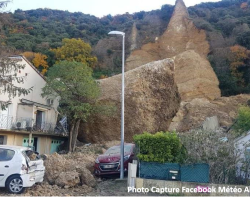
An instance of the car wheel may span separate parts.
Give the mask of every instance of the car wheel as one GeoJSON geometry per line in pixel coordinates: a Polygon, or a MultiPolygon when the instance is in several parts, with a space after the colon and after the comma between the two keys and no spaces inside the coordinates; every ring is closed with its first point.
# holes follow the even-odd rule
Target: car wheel
{"type": "Polygon", "coordinates": [[[9,192],[13,194],[20,194],[24,192],[25,188],[23,186],[23,181],[20,176],[15,175],[15,176],[10,177],[7,181],[6,183],[6,187],[9,192]]]}

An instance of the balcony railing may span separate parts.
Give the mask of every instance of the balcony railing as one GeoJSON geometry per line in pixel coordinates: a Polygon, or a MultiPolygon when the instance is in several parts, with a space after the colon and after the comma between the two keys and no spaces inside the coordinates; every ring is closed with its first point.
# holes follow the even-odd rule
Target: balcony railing
{"type": "Polygon", "coordinates": [[[52,134],[60,136],[68,136],[68,131],[63,128],[60,124],[55,124],[44,122],[37,122],[31,118],[19,117],[19,118],[6,115],[0,115],[0,129],[5,130],[12,130],[23,131],[39,133],[52,134]]]}

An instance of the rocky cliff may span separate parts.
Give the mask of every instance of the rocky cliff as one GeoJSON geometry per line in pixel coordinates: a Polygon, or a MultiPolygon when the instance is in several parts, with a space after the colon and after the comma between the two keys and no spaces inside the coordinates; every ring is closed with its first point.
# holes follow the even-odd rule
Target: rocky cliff
{"type": "Polygon", "coordinates": [[[196,98],[201,98],[214,99],[220,97],[221,93],[219,89],[219,82],[211,66],[206,57],[209,51],[209,45],[206,39],[206,34],[204,30],[197,29],[189,17],[188,12],[183,0],[177,0],[176,3],[175,9],[167,29],[161,37],[156,39],[155,43],[144,44],[141,49],[133,51],[126,61],[126,70],[130,70],[149,62],[162,59],[174,57],[176,70],[175,75],[176,81],[183,101],[187,101],[196,98]]]}
{"type": "MultiPolygon", "coordinates": [[[[180,105],[180,97],[177,86],[174,80],[174,74],[172,70],[174,69],[174,63],[172,59],[167,59],[159,61],[153,62],[129,71],[125,75],[126,88],[125,93],[125,141],[132,141],[135,134],[140,134],[146,131],[150,132],[165,131],[168,129],[171,122],[178,110],[180,105]]],[[[81,141],[96,142],[114,140],[120,140],[121,98],[121,74],[107,79],[101,80],[100,83],[102,94],[99,100],[100,103],[109,103],[115,105],[117,109],[112,116],[93,116],[87,124],[83,124],[79,133],[79,138],[81,141]]]]}

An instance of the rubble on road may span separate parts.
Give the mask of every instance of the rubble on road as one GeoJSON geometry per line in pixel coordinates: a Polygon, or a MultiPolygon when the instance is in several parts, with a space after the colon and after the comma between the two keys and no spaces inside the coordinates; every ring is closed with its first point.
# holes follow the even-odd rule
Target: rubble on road
{"type": "MultiPolygon", "coordinates": [[[[93,176],[93,168],[96,158],[99,154],[103,154],[107,149],[113,146],[120,144],[120,141],[114,141],[101,144],[84,144],[79,142],[77,143],[76,152],[72,153],[65,154],[61,154],[55,153],[51,155],[42,155],[46,169],[44,182],[40,184],[37,184],[30,188],[27,188],[25,192],[21,196],[81,196],[85,196],[97,190],[97,183],[104,182],[101,179],[93,176]]],[[[0,191],[0,196],[19,196],[21,195],[15,195],[9,194],[4,191],[0,191]]]]}

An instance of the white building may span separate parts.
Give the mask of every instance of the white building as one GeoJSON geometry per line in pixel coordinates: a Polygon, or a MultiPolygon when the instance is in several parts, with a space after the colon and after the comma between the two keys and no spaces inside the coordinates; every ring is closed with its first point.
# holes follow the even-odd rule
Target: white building
{"type": "MultiPolygon", "coordinates": [[[[16,83],[15,86],[19,86],[27,89],[32,87],[32,91],[27,95],[16,96],[16,97],[11,99],[11,101],[6,110],[0,110],[0,144],[24,146],[32,145],[39,153],[53,153],[62,141],[65,141],[65,131],[56,131],[58,113],[57,108],[59,104],[59,97],[55,99],[48,99],[41,97],[42,89],[46,84],[46,80],[32,64],[23,56],[12,56],[11,59],[17,60],[19,64],[25,65],[25,68],[18,71],[18,75],[25,77],[24,83],[16,83]],[[59,134],[64,132],[63,136],[59,134]]],[[[8,94],[1,93],[1,86],[0,88],[0,101],[8,101],[8,94]]]]}

